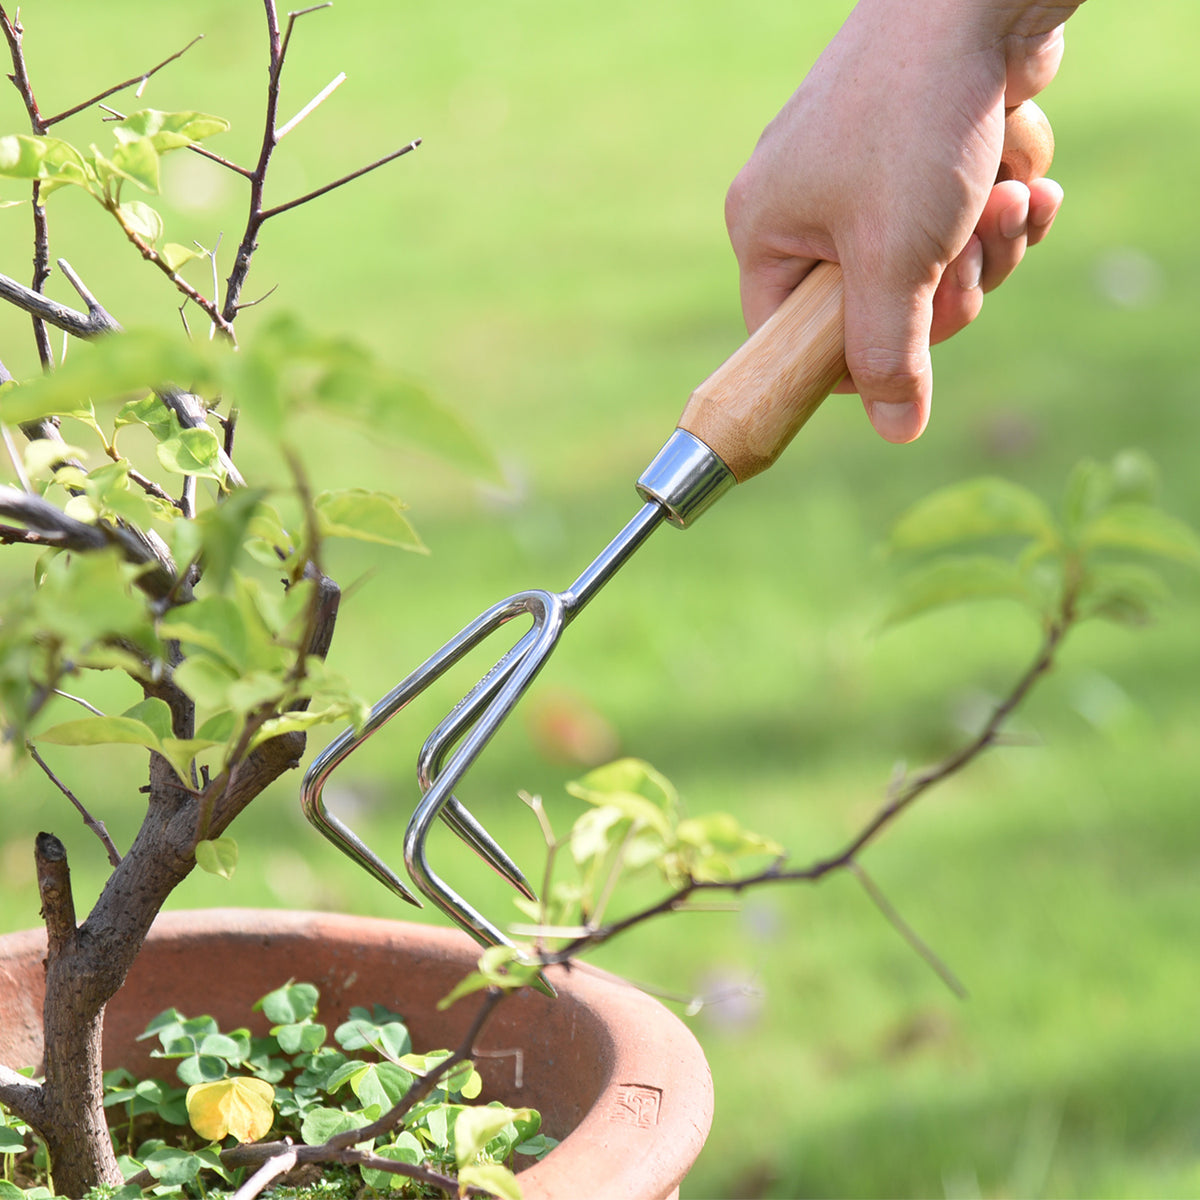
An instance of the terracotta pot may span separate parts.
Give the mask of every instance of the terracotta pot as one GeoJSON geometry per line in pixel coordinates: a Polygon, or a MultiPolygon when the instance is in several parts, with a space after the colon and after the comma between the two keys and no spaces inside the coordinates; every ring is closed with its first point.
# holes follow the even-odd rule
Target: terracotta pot
{"type": "MultiPolygon", "coordinates": [[[[657,1002],[602,971],[551,969],[557,1000],[527,990],[500,1005],[479,1046],[490,1054],[476,1059],[489,1098],[540,1110],[545,1132],[563,1140],[553,1152],[518,1175],[526,1200],[670,1200],[704,1144],[712,1116],[712,1081],[703,1054],[687,1027],[657,1002]]],[[[253,1000],[291,979],[313,982],[321,991],[320,1018],[333,1028],[353,1005],[381,1003],[404,1015],[418,1051],[458,1045],[477,1005],[469,997],[440,1013],[435,1005],[474,965],[478,947],[458,931],[384,920],[315,913],[221,909],[163,914],[156,923],[124,987],[107,1008],[104,1050],[105,1067],[122,1065],[142,1074],[163,1074],[164,1063],[147,1057],[152,1043],[134,1040],[152,1016],[173,1005],[189,1016],[212,1014],[223,1027],[265,1032],[267,1022],[249,1010],[253,1000]]],[[[45,933],[35,930],[0,937],[0,1061],[16,1068],[40,1062],[45,933]]]]}

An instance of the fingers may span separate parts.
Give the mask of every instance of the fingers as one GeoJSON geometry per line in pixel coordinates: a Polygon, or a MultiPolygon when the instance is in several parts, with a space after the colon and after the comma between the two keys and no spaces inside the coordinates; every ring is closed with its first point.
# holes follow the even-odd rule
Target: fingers
{"type": "Polygon", "coordinates": [[[900,282],[896,290],[881,286],[881,275],[847,268],[845,275],[845,338],[846,360],[852,383],[876,432],[888,442],[907,443],[920,436],[929,419],[932,390],[932,369],[929,352],[929,337],[935,288],[932,283],[915,289],[900,282]]]}
{"type": "Polygon", "coordinates": [[[1064,50],[1064,26],[1060,25],[1048,32],[1012,40],[1007,48],[1006,65],[1005,105],[1012,107],[1039,94],[1053,79],[1062,61],[1064,50]]]}
{"type": "Polygon", "coordinates": [[[1062,188],[1052,180],[1041,179],[1027,186],[1015,181],[1004,181],[992,189],[975,232],[964,249],[945,271],[934,296],[930,340],[932,345],[945,340],[964,328],[980,314],[985,293],[992,291],[1007,279],[1020,263],[1028,246],[1037,244],[1046,236],[1062,203],[1062,188]]]}

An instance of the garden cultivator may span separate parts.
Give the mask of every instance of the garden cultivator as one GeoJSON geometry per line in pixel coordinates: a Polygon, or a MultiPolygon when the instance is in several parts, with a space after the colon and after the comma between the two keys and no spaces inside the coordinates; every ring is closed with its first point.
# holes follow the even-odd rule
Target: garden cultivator
{"type": "MultiPolygon", "coordinates": [[[[426,839],[439,816],[483,859],[530,899],[534,895],[518,867],[453,794],[461,780],[541,669],[567,626],[662,522],[686,528],[726,491],[770,466],[845,373],[841,269],[825,261],[814,268],[776,313],[692,394],[675,432],[636,483],[644,502],[639,512],[565,591],[530,590],[510,596],[483,612],[376,704],[361,729],[347,729],[314,760],[302,783],[302,805],[309,820],[330,840],[391,890],[416,905],[420,903],[404,881],[323,804],[322,789],[336,767],[440,676],[496,630],[515,618],[529,616],[533,623],[428,736],[418,756],[417,777],[422,796],[409,821],[404,841],[405,868],[413,885],[483,945],[507,943],[506,935],[435,873],[426,855],[426,839]]],[[[1029,180],[1044,175],[1054,145],[1047,122],[1029,102],[1008,117],[1003,176],[1029,180]]]]}

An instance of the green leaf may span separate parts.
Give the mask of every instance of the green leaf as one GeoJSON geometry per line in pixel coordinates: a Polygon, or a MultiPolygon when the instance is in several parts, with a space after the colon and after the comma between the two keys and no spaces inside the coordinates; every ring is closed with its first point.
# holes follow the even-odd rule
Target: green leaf
{"type": "Polygon", "coordinates": [[[1019,569],[1011,562],[987,555],[964,555],[938,559],[906,574],[900,581],[882,624],[886,627],[908,620],[942,606],[976,600],[1009,599],[1036,605],[1036,595],[1019,569]]]}
{"type": "Polygon", "coordinates": [[[326,1035],[326,1026],[306,1021],[275,1026],[270,1030],[283,1052],[289,1055],[314,1052],[323,1046],[326,1035]]]}
{"type": "MultiPolygon", "coordinates": [[[[120,143],[116,146],[110,159],[106,160],[106,165],[125,179],[129,180],[147,192],[157,194],[160,189],[160,164],[159,155],[152,141],[146,138],[138,138],[133,140],[120,143]]],[[[93,146],[93,153],[100,159],[93,146]]]]}
{"type": "Polygon", "coordinates": [[[370,1012],[361,1006],[353,1006],[350,1011],[350,1019],[338,1026],[333,1036],[338,1044],[347,1050],[371,1049],[394,1061],[411,1052],[411,1037],[402,1017],[381,1005],[375,1005],[370,1012]]]}
{"type": "Polygon", "coordinates": [[[82,155],[70,144],[60,139],[30,135],[9,135],[0,138],[0,177],[44,181],[40,192],[43,197],[59,187],[72,184],[89,189],[94,177],[82,155]]]}
{"type": "Polygon", "coordinates": [[[388,493],[355,488],[334,492],[324,492],[315,497],[313,504],[321,536],[348,538],[425,552],[425,548],[403,514],[404,504],[388,493]]]}
{"type": "Polygon", "coordinates": [[[37,735],[37,740],[53,744],[83,746],[110,744],[134,744],[157,750],[159,743],[157,735],[142,722],[123,717],[106,717],[80,718],[53,726],[37,735]]]}
{"type": "MultiPolygon", "coordinates": [[[[414,1166],[420,1164],[425,1157],[423,1148],[415,1136],[407,1131],[401,1131],[393,1143],[378,1147],[373,1151],[378,1156],[414,1166]]],[[[367,1186],[381,1192],[405,1187],[409,1180],[404,1176],[374,1168],[362,1167],[361,1173],[367,1186]]]]}
{"type": "Polygon", "coordinates": [[[216,839],[205,839],[196,844],[195,855],[197,866],[209,873],[228,880],[232,878],[238,862],[238,843],[231,837],[224,836],[216,839]]]}
{"type": "Polygon", "coordinates": [[[497,1163],[485,1163],[460,1168],[458,1175],[460,1185],[478,1188],[502,1200],[522,1200],[522,1192],[516,1176],[506,1167],[497,1163]]]}
{"type": "Polygon", "coordinates": [[[1112,505],[1087,524],[1081,532],[1081,546],[1088,551],[1099,549],[1123,549],[1171,559],[1193,566],[1200,565],[1200,537],[1188,524],[1152,505],[1131,502],[1112,505]]]}
{"type": "Polygon", "coordinates": [[[193,247],[184,246],[178,243],[168,242],[159,251],[159,258],[172,272],[178,272],[180,268],[196,258],[207,257],[203,252],[193,247]]]}
{"type": "Polygon", "coordinates": [[[181,428],[157,445],[157,454],[160,462],[166,469],[182,475],[194,475],[223,482],[227,473],[221,463],[221,446],[214,431],[206,426],[192,428],[181,428]]]}
{"type": "Polygon", "coordinates": [[[1161,575],[1150,569],[1132,563],[1107,563],[1090,567],[1078,604],[1080,618],[1097,617],[1130,627],[1139,627],[1151,623],[1158,609],[1169,597],[1169,590],[1161,575]]]}
{"type": "Polygon", "coordinates": [[[214,341],[198,340],[190,342],[161,331],[128,330],[74,346],[68,359],[51,374],[42,375],[17,387],[0,391],[0,417],[14,425],[50,415],[71,416],[92,415],[91,401],[145,393],[147,388],[162,380],[185,379],[195,388],[218,388],[228,368],[229,348],[214,341]]]}
{"type": "Polygon", "coordinates": [[[351,1075],[350,1082],[352,1090],[364,1108],[377,1106],[381,1112],[391,1109],[409,1089],[413,1082],[413,1076],[398,1064],[385,1062],[381,1063],[360,1064],[360,1070],[351,1075]]]}
{"type": "Polygon", "coordinates": [[[211,653],[236,671],[249,667],[248,634],[241,605],[228,596],[214,595],[205,597],[172,610],[159,622],[158,630],[160,637],[179,641],[182,646],[190,650],[201,649],[211,653]]]}
{"type": "Polygon", "coordinates": [[[518,947],[506,945],[491,946],[482,953],[478,961],[478,970],[464,977],[437,1005],[439,1011],[444,1011],[464,996],[493,987],[509,990],[515,990],[531,984],[540,972],[536,964],[520,960],[521,951],[518,947]]]}
{"type": "Polygon", "coordinates": [[[492,1105],[465,1108],[459,1115],[454,1126],[455,1158],[460,1169],[474,1161],[491,1141],[518,1118],[526,1120],[531,1116],[531,1109],[512,1109],[499,1104],[492,1105]]]}
{"type": "Polygon", "coordinates": [[[1052,544],[1059,540],[1058,531],[1049,509],[1034,493],[1002,478],[986,477],[937,490],[918,502],[902,515],[893,528],[889,541],[891,549],[907,551],[926,550],[1002,536],[1021,536],[1052,544]]]}
{"type": "Polygon", "coordinates": [[[633,758],[625,758],[595,769],[579,780],[567,784],[568,793],[593,805],[615,808],[628,818],[653,829],[666,839],[670,836],[671,815],[678,808],[678,794],[667,779],[647,763],[633,758]]]}
{"type": "Polygon", "coordinates": [[[127,402],[121,406],[114,419],[114,428],[119,429],[130,424],[140,424],[150,429],[158,440],[168,437],[177,426],[177,420],[172,412],[157,393],[150,392],[145,395],[127,402]]]}
{"type": "Polygon", "coordinates": [[[338,1134],[361,1128],[369,1122],[362,1114],[348,1112],[344,1110],[325,1107],[315,1107],[307,1113],[301,1125],[300,1134],[302,1141],[309,1145],[321,1145],[338,1134]]]}
{"type": "Polygon", "coordinates": [[[15,1130],[5,1125],[0,1125],[0,1154],[11,1154],[23,1152],[26,1148],[24,1137],[15,1130]]]}
{"type": "Polygon", "coordinates": [[[203,1160],[196,1155],[185,1151],[163,1146],[144,1158],[144,1164],[161,1186],[181,1187],[194,1181],[204,1165],[203,1160]]]}
{"type": "Polygon", "coordinates": [[[207,655],[193,654],[176,667],[173,674],[174,682],[191,698],[203,707],[216,710],[235,708],[231,701],[231,692],[240,679],[237,671],[207,655]]]}
{"type": "Polygon", "coordinates": [[[231,125],[223,118],[194,111],[167,112],[151,109],[134,112],[111,128],[119,143],[132,143],[146,138],[159,153],[187,146],[204,138],[227,131],[231,125]]]}
{"type": "Polygon", "coordinates": [[[680,858],[687,877],[702,881],[729,880],[736,876],[736,860],[743,857],[768,855],[777,857],[784,852],[780,844],[743,828],[732,814],[718,813],[681,821],[675,832],[681,851],[680,858]]]}
{"type": "Polygon", "coordinates": [[[262,1011],[272,1023],[281,1025],[299,1023],[316,1015],[320,993],[313,984],[289,982],[267,994],[254,1004],[253,1011],[262,1011]]]}
{"type": "Polygon", "coordinates": [[[130,201],[120,205],[117,210],[126,227],[151,246],[155,245],[164,233],[164,224],[161,216],[155,209],[141,201],[130,201]]]}

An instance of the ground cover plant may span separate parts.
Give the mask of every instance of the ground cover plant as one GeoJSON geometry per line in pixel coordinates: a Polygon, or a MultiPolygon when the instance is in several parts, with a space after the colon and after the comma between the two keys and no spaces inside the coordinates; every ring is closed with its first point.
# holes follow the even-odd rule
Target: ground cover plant
{"type": "MultiPolygon", "coordinates": [[[[1065,1194],[1187,1194],[1188,969],[1195,897],[1186,847],[1194,843],[1194,636],[1179,617],[1135,637],[1094,625],[1080,633],[1026,718],[1054,751],[1015,750],[993,759],[877,850],[873,870],[972,989],[969,1005],[952,1004],[860,910],[856,890],[834,885],[803,900],[778,893],[698,932],[726,981],[751,982],[766,998],[710,1007],[699,1017],[724,1100],[693,1194],[729,1194],[734,1147],[748,1144],[739,1113],[755,1112],[757,1186],[783,1194],[984,1189],[1065,1194]],[[765,1114],[752,1103],[764,1084],[781,1099],[765,1114]],[[747,1055],[763,1064],[753,1083],[741,1077],[747,1055]],[[844,1152],[866,1137],[878,1153],[844,1152]]],[[[355,595],[353,638],[339,632],[339,668],[374,696],[495,595],[564,574],[626,514],[629,481],[687,389],[738,336],[735,293],[719,231],[719,195],[756,129],[840,15],[841,5],[744,5],[734,22],[714,4],[654,27],[627,5],[598,18],[532,5],[521,19],[469,5],[470,21],[431,9],[394,36],[345,2],[334,30],[365,57],[345,94],[361,87],[354,130],[336,129],[345,155],[393,144],[386,123],[411,110],[429,156],[396,187],[346,197],[356,225],[398,219],[421,236],[377,241],[369,289],[318,209],[286,219],[264,243],[283,297],[339,295],[348,324],[391,341],[395,362],[418,365],[472,414],[529,482],[521,503],[489,509],[407,462],[435,503],[419,522],[434,558],[378,568],[378,584],[355,595]],[[413,615],[397,630],[387,597],[400,589],[413,615]],[[418,296],[402,317],[378,297],[418,296]]],[[[736,793],[744,820],[795,847],[836,842],[904,749],[937,750],[1030,647],[1031,627],[1001,603],[925,619],[869,642],[876,614],[870,549],[897,510],[934,483],[997,468],[1048,495],[1081,451],[1103,459],[1136,441],[1162,462],[1171,509],[1196,512],[1188,322],[1197,277],[1178,147],[1196,139],[1186,63],[1171,65],[1195,39],[1192,13],[1159,2],[1143,14],[1085,13],[1073,24],[1068,62],[1049,99],[1069,205],[1052,248],[1025,268],[1026,285],[992,297],[978,329],[940,352],[938,417],[926,440],[900,455],[870,444],[850,406],[828,407],[785,464],[685,538],[663,541],[574,636],[551,681],[601,710],[625,747],[655,759],[700,808],[723,808],[736,793]],[[1105,280],[1116,250],[1142,275],[1143,291],[1118,303],[1105,280]],[[1103,84],[1118,69],[1133,76],[1120,98],[1103,84]]],[[[241,840],[270,841],[265,870],[187,880],[178,903],[321,903],[391,914],[388,901],[286,822],[292,785],[239,821],[241,840]]],[[[518,732],[481,766],[474,793],[505,844],[537,853],[515,806],[486,800],[573,770],[544,764],[518,732]]],[[[50,792],[5,813],[4,927],[36,924],[38,903],[26,847],[58,810],[50,792]]],[[[117,29],[156,33],[154,60],[188,41],[198,24],[173,10],[120,4],[70,13],[91,48],[117,43],[117,29]]],[[[667,945],[627,941],[607,959],[633,976],[704,991],[687,921],[667,945]]],[[[288,138],[314,186],[327,176],[321,111],[288,138]]],[[[144,277],[88,268],[84,278],[114,280],[123,318],[160,303],[144,277]]],[[[380,745],[357,780],[363,803],[407,769],[405,753],[380,745]]],[[[359,443],[324,438],[321,457],[332,478],[351,485],[363,474],[359,443]]],[[[100,889],[83,834],[66,830],[78,892],[100,889]]],[[[102,806],[119,841],[132,837],[137,804],[105,790],[102,806]]],[[[75,48],[61,46],[50,68],[106,83],[75,48]]],[[[385,854],[399,850],[393,815],[381,806],[370,825],[385,854]]],[[[226,197],[204,227],[233,229],[243,216],[226,197]]],[[[65,195],[56,221],[94,221],[77,202],[65,195]]],[[[329,548],[351,579],[369,560],[329,548]]],[[[224,55],[201,60],[228,87],[224,55]]],[[[229,4],[204,27],[243,20],[229,4]]],[[[107,234],[88,253],[125,253],[107,234]]],[[[68,776],[80,752],[57,750],[68,776]]],[[[136,53],[120,75],[147,65],[136,53]]]]}

